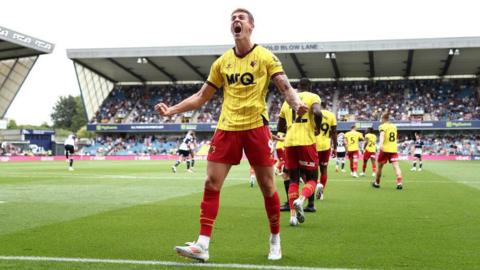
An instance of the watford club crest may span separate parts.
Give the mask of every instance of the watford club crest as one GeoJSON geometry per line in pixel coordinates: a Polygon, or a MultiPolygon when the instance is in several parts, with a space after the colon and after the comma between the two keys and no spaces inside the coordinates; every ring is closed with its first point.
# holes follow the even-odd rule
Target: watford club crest
{"type": "Polygon", "coordinates": [[[258,63],[254,60],[253,62],[252,60],[250,64],[252,68],[258,63]]]}
{"type": "Polygon", "coordinates": [[[216,146],[214,145],[210,145],[209,152],[210,153],[214,153],[215,151],[216,146]]]}

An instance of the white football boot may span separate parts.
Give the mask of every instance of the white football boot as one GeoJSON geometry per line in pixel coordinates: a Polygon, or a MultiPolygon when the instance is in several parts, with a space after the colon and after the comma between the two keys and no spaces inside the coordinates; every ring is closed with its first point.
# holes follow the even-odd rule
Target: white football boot
{"type": "Polygon", "coordinates": [[[206,249],[201,245],[197,243],[193,242],[187,242],[185,246],[177,246],[174,248],[177,253],[181,256],[200,261],[200,262],[204,262],[208,261],[209,257],[208,249],[206,249]]]}

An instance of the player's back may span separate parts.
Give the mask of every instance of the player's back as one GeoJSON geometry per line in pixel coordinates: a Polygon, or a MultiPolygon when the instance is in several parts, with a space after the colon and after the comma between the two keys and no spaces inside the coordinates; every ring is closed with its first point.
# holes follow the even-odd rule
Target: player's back
{"type": "Polygon", "coordinates": [[[287,127],[287,131],[285,139],[285,147],[306,145],[310,145],[315,144],[316,140],[315,135],[315,127],[314,114],[312,108],[314,103],[320,104],[321,100],[319,96],[316,94],[308,92],[300,92],[299,95],[300,99],[306,104],[309,109],[308,112],[301,116],[302,117],[297,116],[295,111],[285,102],[283,104],[280,113],[280,117],[286,120],[287,127]]]}
{"type": "Polygon", "coordinates": [[[180,145],[179,149],[182,150],[189,150],[190,148],[190,144],[193,140],[193,137],[190,135],[186,135],[182,141],[182,143],[180,145]]]}
{"type": "Polygon", "coordinates": [[[64,145],[70,145],[74,146],[75,144],[75,136],[73,135],[69,135],[66,140],[65,139],[64,145]]]}
{"type": "Polygon", "coordinates": [[[377,137],[376,135],[372,133],[369,133],[365,135],[365,139],[368,141],[365,149],[369,152],[376,152],[376,147],[377,137]]]}
{"type": "Polygon", "coordinates": [[[379,126],[379,131],[384,133],[383,148],[383,152],[390,153],[397,153],[397,129],[395,125],[389,122],[384,123],[379,126]]]}
{"type": "Polygon", "coordinates": [[[347,151],[351,152],[352,151],[358,151],[359,149],[359,142],[360,138],[363,138],[363,135],[359,132],[355,130],[352,130],[345,133],[345,137],[347,141],[347,151]]]}
{"type": "Polygon", "coordinates": [[[317,135],[317,142],[316,140],[317,151],[322,151],[329,150],[331,146],[331,136],[332,126],[336,126],[337,124],[335,114],[327,110],[321,110],[322,114],[322,122],[319,135],[317,135]]]}

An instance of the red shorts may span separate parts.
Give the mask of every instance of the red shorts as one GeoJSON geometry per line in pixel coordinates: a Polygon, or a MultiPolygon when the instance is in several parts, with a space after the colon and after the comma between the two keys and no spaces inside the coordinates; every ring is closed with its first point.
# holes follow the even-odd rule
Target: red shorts
{"type": "Polygon", "coordinates": [[[316,143],[311,145],[301,146],[297,146],[285,147],[285,166],[287,170],[292,169],[301,168],[307,170],[316,170],[318,166],[318,158],[316,148],[316,143]]]}
{"type": "Polygon", "coordinates": [[[378,160],[377,160],[380,164],[384,164],[388,162],[387,161],[391,163],[394,162],[398,161],[398,154],[396,153],[389,153],[381,151],[380,151],[378,156],[378,160]]]}
{"type": "Polygon", "coordinates": [[[331,149],[327,149],[329,150],[319,151],[318,150],[318,154],[319,164],[323,166],[329,165],[328,164],[331,153],[331,149]]]}
{"type": "Polygon", "coordinates": [[[250,165],[255,166],[272,166],[275,162],[273,154],[273,144],[268,126],[262,126],[254,129],[239,131],[226,131],[217,129],[212,139],[208,155],[206,160],[221,163],[235,165],[239,164],[244,151],[249,161],[250,165]]]}
{"type": "Polygon", "coordinates": [[[277,148],[276,150],[277,154],[277,158],[282,161],[283,160],[285,159],[285,152],[283,148],[277,148]]]}
{"type": "Polygon", "coordinates": [[[363,160],[367,160],[371,158],[375,158],[374,159],[376,158],[376,153],[374,152],[365,151],[363,156],[363,160]]]}
{"type": "Polygon", "coordinates": [[[347,154],[349,159],[358,159],[359,151],[358,153],[358,149],[357,151],[348,151],[347,154]]]}

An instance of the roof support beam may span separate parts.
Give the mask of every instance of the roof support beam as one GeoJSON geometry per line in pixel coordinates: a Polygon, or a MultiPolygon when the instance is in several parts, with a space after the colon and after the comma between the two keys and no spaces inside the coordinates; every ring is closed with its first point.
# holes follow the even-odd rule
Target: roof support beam
{"type": "Polygon", "coordinates": [[[87,64],[79,60],[76,59],[72,60],[76,63],[77,63],[92,71],[94,73],[95,73],[100,76],[114,83],[115,83],[119,82],[115,80],[101,72],[87,64]]]}
{"type": "Polygon", "coordinates": [[[108,60],[115,65],[131,75],[139,80],[140,82],[145,83],[146,81],[143,77],[139,75],[134,72],[129,68],[126,67],[114,59],[112,58],[107,58],[107,60],[108,60]]]}
{"type": "Polygon", "coordinates": [[[2,89],[6,82],[9,80],[10,76],[14,70],[18,62],[18,57],[10,68],[10,70],[9,70],[7,75],[5,76],[4,80],[0,85],[0,89],[2,89]]]}
{"type": "Polygon", "coordinates": [[[145,58],[149,64],[166,76],[173,82],[176,82],[177,80],[175,76],[174,76],[170,73],[165,70],[165,68],[159,66],[150,59],[149,58],[145,58]]]}
{"type": "Polygon", "coordinates": [[[411,71],[413,63],[414,50],[408,50],[408,55],[406,63],[406,67],[404,77],[409,77],[411,75],[411,71]]]}
{"type": "MultiPolygon", "coordinates": [[[[442,71],[442,72],[438,75],[442,77],[446,75],[450,66],[452,60],[454,55],[453,53],[449,53],[447,59],[442,61],[444,62],[444,65],[442,71]]],[[[455,49],[450,49],[450,51],[452,51],[455,49]]]]}
{"type": "Polygon", "coordinates": [[[336,54],[334,53],[328,53],[333,69],[334,69],[335,77],[337,79],[341,77],[341,74],[338,67],[336,60],[336,54]]]}
{"type": "Polygon", "coordinates": [[[199,71],[198,67],[195,66],[190,62],[183,56],[178,56],[178,58],[190,68],[203,80],[206,80],[207,78],[207,76],[199,71]]]}
{"type": "Polygon", "coordinates": [[[290,55],[297,69],[301,76],[302,77],[307,77],[306,73],[302,67],[302,65],[299,61],[295,53],[290,53],[290,55]]]}
{"type": "Polygon", "coordinates": [[[369,66],[370,76],[371,78],[375,77],[375,73],[374,60],[374,52],[372,51],[368,51],[369,61],[369,66]]]}

